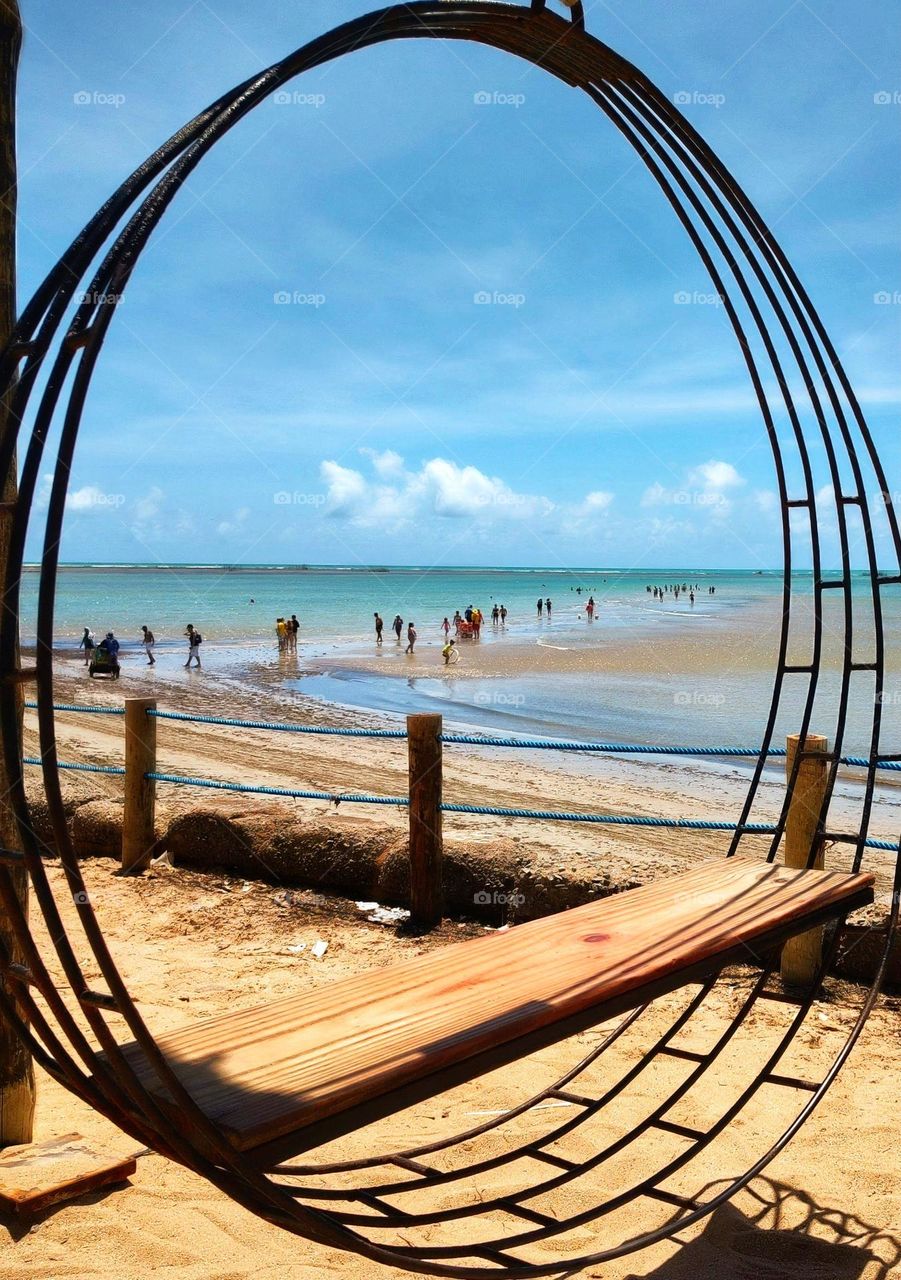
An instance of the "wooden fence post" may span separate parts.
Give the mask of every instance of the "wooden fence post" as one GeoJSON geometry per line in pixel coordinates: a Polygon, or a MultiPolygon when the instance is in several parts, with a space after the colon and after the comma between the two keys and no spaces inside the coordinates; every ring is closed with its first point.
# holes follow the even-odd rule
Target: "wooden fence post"
{"type": "Polygon", "coordinates": [[[156,782],[145,777],[147,773],[156,771],[156,753],[157,725],[156,718],[147,714],[148,710],[156,710],[157,704],[155,698],[126,698],[125,703],[125,792],[122,837],[122,870],[126,872],[139,870],[147,862],[155,841],[155,812],[156,782]]]}
{"type": "Polygon", "coordinates": [[[442,797],[442,716],[435,714],[420,714],[407,716],[409,775],[409,801],[410,901],[412,923],[430,927],[439,922],[443,911],[443,849],[441,801],[442,797]]]}
{"type": "MultiPolygon", "coordinates": [[[[822,735],[808,734],[790,800],[785,829],[785,866],[797,868],[807,868],[826,791],[828,739],[822,735]]],[[[787,985],[807,987],[813,982],[822,954],[822,925],[787,940],[783,948],[781,959],[781,978],[787,985]]],[[[790,780],[801,742],[799,733],[787,736],[786,779],[790,780]]],[[[821,842],[812,866],[821,870],[824,865],[824,850],[821,842]]]]}

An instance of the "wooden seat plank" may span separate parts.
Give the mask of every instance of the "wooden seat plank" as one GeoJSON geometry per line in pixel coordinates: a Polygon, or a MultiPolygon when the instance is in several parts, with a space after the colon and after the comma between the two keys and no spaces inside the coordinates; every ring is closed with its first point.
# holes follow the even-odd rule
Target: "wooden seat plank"
{"type": "MultiPolygon", "coordinates": [[[[265,1005],[204,1020],[158,1038],[158,1045],[196,1102],[239,1149],[249,1150],[585,1010],[596,1008],[602,1021],[604,1007],[654,986],[670,990],[685,984],[685,972],[703,962],[714,972],[725,955],[744,943],[754,960],[753,941],[780,932],[800,932],[814,914],[841,913],[850,901],[867,901],[874,877],[785,867],[732,857],[705,862],[681,874],[498,933],[433,950],[427,954],[265,1005]]],[[[167,1095],[137,1045],[123,1050],[145,1085],[164,1101],[167,1095]]]]}

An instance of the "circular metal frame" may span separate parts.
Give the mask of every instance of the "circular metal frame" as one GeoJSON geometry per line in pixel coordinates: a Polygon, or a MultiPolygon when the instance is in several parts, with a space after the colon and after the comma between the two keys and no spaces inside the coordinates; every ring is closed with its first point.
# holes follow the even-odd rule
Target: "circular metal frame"
{"type": "Polygon", "coordinates": [[[10,410],[0,442],[0,474],[8,474],[21,435],[24,451],[0,621],[0,729],[27,874],[79,1012],[63,1000],[35,943],[16,894],[16,854],[0,855],[0,901],[13,927],[32,986],[6,964],[0,1006],[53,1077],[130,1133],[201,1174],[251,1211],[297,1234],[410,1270],[456,1277],[539,1276],[603,1262],[681,1232],[745,1186],[792,1137],[822,1097],[856,1041],[879,990],[898,918],[901,859],[875,867],[892,900],[882,965],[844,1042],[789,1124],[753,1162],[706,1199],[693,1199],[664,1186],[716,1140],[760,1088],[769,1083],[815,999],[820,983],[788,1014],[787,1023],[762,1062],[724,1071],[735,1092],[714,1123],[685,1140],[686,1148],[639,1178],[580,1212],[554,1218],[534,1203],[587,1176],[597,1191],[610,1160],[673,1127],[665,1115],[681,1100],[706,1089],[768,988],[765,965],[710,1050],[690,1066],[679,1084],[664,1083],[646,1118],[584,1160],[556,1160],[546,1149],[601,1115],[634,1083],[678,1053],[672,1043],[705,1005],[716,980],[686,994],[669,1027],[641,1047],[633,1067],[594,1097],[582,1092],[578,1112],[532,1140],[503,1140],[504,1127],[588,1078],[610,1049],[643,1032],[643,1008],[629,1015],[563,1078],[504,1115],[449,1139],[361,1160],[266,1165],[234,1150],[180,1084],[131,999],[102,935],[67,829],[58,773],[53,704],[54,599],[67,484],[88,389],[109,325],[146,242],[189,175],[221,137],[268,96],[302,73],[351,52],[399,39],[471,40],[518,56],[588,95],[644,162],[701,258],[737,339],[773,452],[784,546],[783,609],[774,684],[758,759],[730,850],[775,859],[787,810],[766,842],[746,828],[757,813],[764,767],[790,684],[802,687],[800,734],[809,732],[824,656],[824,599],[840,599],[841,660],[834,705],[827,798],[820,816],[819,836],[842,844],[853,871],[863,866],[880,760],[885,662],[883,593],[901,588],[901,538],[886,479],[858,402],[813,305],[776,241],[744,192],[682,115],[639,70],[585,31],[581,4],[572,5],[569,23],[536,0],[528,7],[482,0],[419,0],[367,14],[324,35],[219,99],[166,142],[123,184],[80,234],[26,307],[0,363],[0,379],[10,410]],[[43,777],[53,833],[53,851],[37,835],[25,795],[19,723],[21,672],[17,648],[19,592],[26,538],[47,439],[56,429],[58,445],[42,550],[35,671],[43,777]],[[873,702],[869,744],[854,830],[830,832],[827,819],[852,698],[873,702]],[[631,1220],[616,1244],[547,1261],[547,1244],[625,1208],[631,1220]],[[545,1162],[546,1175],[484,1200],[473,1185],[481,1175],[525,1158],[545,1162]],[[794,653],[799,616],[792,574],[800,546],[812,553],[813,608],[803,662],[794,653]],[[135,1040],[173,1101],[164,1108],[143,1086],[117,1046],[123,1034],[135,1040]],[[852,591],[849,512],[854,511],[868,566],[865,641],[860,641],[862,599],[852,591]],[[82,931],[76,944],[66,933],[46,863],[58,859],[82,931]],[[428,1189],[463,1192],[462,1203],[429,1211],[404,1210],[404,1196],[428,1189]],[[829,579],[822,564],[820,522],[827,513],[839,539],[841,572],[829,579]],[[893,559],[891,567],[879,567],[869,493],[879,493],[893,559]],[[109,989],[109,1007],[90,998],[82,963],[86,943],[109,989]],[[443,1223],[473,1219],[476,1243],[430,1243],[443,1223]],[[639,1234],[630,1227],[639,1202],[670,1215],[639,1234]],[[826,459],[832,493],[816,489],[812,449],[826,459]],[[425,1163],[437,1154],[460,1162],[444,1170],[425,1163]],[[486,1153],[472,1159],[470,1147],[487,1141],[486,1153]],[[382,1242],[387,1230],[406,1243],[382,1242]]]}

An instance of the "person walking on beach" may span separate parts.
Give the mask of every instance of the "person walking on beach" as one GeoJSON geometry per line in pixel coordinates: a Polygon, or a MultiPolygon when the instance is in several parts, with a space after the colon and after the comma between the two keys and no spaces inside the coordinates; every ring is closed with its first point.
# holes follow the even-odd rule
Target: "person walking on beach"
{"type": "Polygon", "coordinates": [[[537,615],[539,619],[542,617],[543,605],[543,599],[539,597],[537,604],[537,615]]]}
{"type": "Polygon", "coordinates": [[[196,660],[197,667],[199,670],[202,666],[199,655],[199,648],[202,641],[202,636],[189,622],[185,634],[189,641],[189,653],[188,660],[184,665],[186,669],[190,668],[192,660],[196,660]]]}
{"type": "Polygon", "coordinates": [[[86,625],[78,647],[84,649],[85,661],[85,665],[89,665],[93,651],[95,647],[95,638],[93,633],[86,625]]]}
{"type": "Polygon", "coordinates": [[[288,629],[288,636],[291,650],[296,652],[297,644],[297,637],[299,632],[300,626],[299,620],[297,619],[296,614],[292,614],[290,621],[287,625],[288,629]]]}
{"type": "Polygon", "coordinates": [[[507,614],[506,606],[502,605],[500,607],[500,614],[501,626],[504,627],[505,625],[507,614]]]}
{"type": "Polygon", "coordinates": [[[374,614],[375,625],[376,645],[380,647],[383,641],[383,620],[377,610],[374,614]]]}
{"type": "Polygon", "coordinates": [[[477,607],[472,610],[471,620],[473,627],[475,639],[480,639],[480,633],[483,617],[481,610],[477,607]]]}
{"type": "Polygon", "coordinates": [[[408,625],[407,633],[408,643],[404,653],[409,655],[413,655],[417,634],[414,623],[411,621],[408,625]]]}
{"type": "Polygon", "coordinates": [[[548,619],[550,619],[552,610],[552,603],[550,598],[548,597],[545,602],[545,608],[548,619]]]}
{"type": "Polygon", "coordinates": [[[148,665],[155,665],[155,660],[153,654],[153,648],[155,644],[155,638],[152,632],[146,625],[142,625],[143,640],[142,641],[148,660],[148,665]]]}
{"type": "Polygon", "coordinates": [[[594,616],[595,606],[593,596],[590,596],[586,606],[586,613],[589,621],[592,621],[594,616]]]}
{"type": "Polygon", "coordinates": [[[494,626],[498,625],[500,613],[499,607],[497,603],[494,603],[492,610],[492,622],[494,626]]]}
{"type": "Polygon", "coordinates": [[[460,627],[463,620],[459,611],[456,609],[453,621],[454,622],[455,634],[460,635],[460,627]]]}
{"type": "Polygon", "coordinates": [[[446,644],[448,639],[450,628],[450,624],[449,620],[447,616],[445,616],[441,625],[445,638],[446,644]]]}
{"type": "Polygon", "coordinates": [[[396,635],[397,642],[400,643],[403,627],[403,620],[399,614],[396,614],[393,623],[393,628],[396,635]]]}

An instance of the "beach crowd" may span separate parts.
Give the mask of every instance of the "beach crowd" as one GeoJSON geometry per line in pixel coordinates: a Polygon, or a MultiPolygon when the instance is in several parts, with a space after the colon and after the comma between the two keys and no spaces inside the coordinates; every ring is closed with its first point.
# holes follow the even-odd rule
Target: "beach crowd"
{"type": "MultiPolygon", "coordinates": [[[[457,608],[452,617],[445,615],[440,625],[444,641],[440,652],[445,666],[459,661],[459,643],[464,640],[478,642],[487,617],[480,607],[469,603],[462,612],[457,608]]],[[[83,651],[85,663],[91,674],[107,674],[118,676],[120,643],[113,631],[108,631],[98,645],[93,631],[86,625],[78,646],[83,651]]],[[[277,617],[275,627],[278,650],[283,653],[297,653],[300,624],[297,613],[277,617]]],[[[702,586],[683,582],[660,585],[646,584],[646,591],[654,600],[679,599],[686,596],[692,608],[702,586]]],[[[396,613],[390,625],[399,646],[406,637],[405,655],[414,656],[418,637],[415,621],[406,621],[396,613]]],[[[204,637],[188,622],[184,635],[189,646],[185,668],[201,668],[200,649],[204,637]]],[[[146,625],[142,625],[139,643],[146,655],[148,666],[156,666],[154,632],[146,625]]],[[[593,590],[577,586],[570,589],[579,596],[587,593],[584,610],[587,621],[594,622],[598,609],[593,590]]],[[[492,628],[503,630],[507,626],[508,611],[504,603],[494,602],[489,615],[492,628]]],[[[539,596],[536,602],[537,619],[551,621],[553,614],[553,603],[550,597],[539,596]]],[[[373,615],[376,647],[382,648],[384,635],[384,620],[377,610],[373,615]]],[[[716,594],[716,586],[710,585],[705,590],[710,597],[716,594]]]]}

